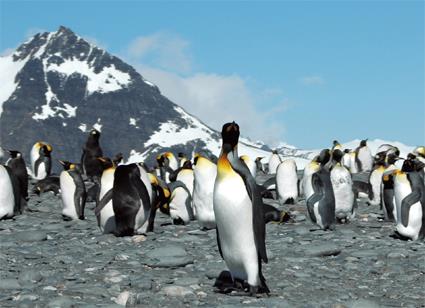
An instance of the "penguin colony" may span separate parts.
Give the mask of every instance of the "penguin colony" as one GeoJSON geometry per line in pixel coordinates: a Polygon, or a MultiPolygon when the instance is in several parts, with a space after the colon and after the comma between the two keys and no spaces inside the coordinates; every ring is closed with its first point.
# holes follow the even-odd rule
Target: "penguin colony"
{"type": "Polygon", "coordinates": [[[63,208],[62,220],[85,220],[85,202],[97,202],[94,210],[100,231],[118,236],[130,236],[153,231],[155,216],[158,210],[169,217],[172,224],[187,224],[196,220],[202,230],[216,229],[218,249],[228,268],[219,274],[213,286],[221,293],[238,292],[251,295],[263,293],[269,294],[270,290],[262,273],[262,265],[268,262],[266,247],[266,224],[271,221],[281,223],[291,220],[289,214],[263,202],[264,197],[276,199],[281,205],[293,204],[304,198],[310,222],[323,230],[334,230],[338,224],[346,224],[355,218],[358,198],[365,198],[370,205],[380,205],[384,219],[394,223],[394,237],[405,240],[423,240],[425,236],[425,146],[419,146],[405,158],[401,157],[399,149],[389,144],[382,144],[373,156],[366,141],[362,140],[356,149],[345,149],[335,140],[331,149],[324,149],[306,165],[300,177],[294,159],[284,159],[274,150],[266,164],[263,157],[238,156],[239,126],[234,122],[224,124],[222,131],[222,149],[218,159],[197,153],[190,159],[183,153],[164,152],[156,157],[156,167],[151,168],[143,163],[122,164],[123,155],[119,153],[112,158],[105,157],[100,146],[100,132],[94,129],[88,134],[80,163],[58,160],[64,170],[58,175],[51,174],[53,148],[49,143],[42,141],[36,142],[30,151],[30,168],[27,168],[21,152],[14,150],[8,150],[10,157],[5,164],[0,164],[0,219],[7,219],[23,213],[27,202],[29,177],[35,181],[33,192],[37,195],[48,192],[61,196],[63,208]],[[259,175],[266,179],[261,185],[257,181],[259,175]]]}

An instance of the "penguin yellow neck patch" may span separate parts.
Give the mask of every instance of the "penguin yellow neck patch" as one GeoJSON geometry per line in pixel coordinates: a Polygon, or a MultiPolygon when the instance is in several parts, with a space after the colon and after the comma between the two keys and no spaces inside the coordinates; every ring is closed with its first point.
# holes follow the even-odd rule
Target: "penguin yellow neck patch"
{"type": "Polygon", "coordinates": [[[227,176],[232,176],[235,174],[236,174],[231,165],[229,160],[228,160],[227,156],[228,155],[223,153],[220,157],[217,163],[217,173],[220,178],[227,176]]]}

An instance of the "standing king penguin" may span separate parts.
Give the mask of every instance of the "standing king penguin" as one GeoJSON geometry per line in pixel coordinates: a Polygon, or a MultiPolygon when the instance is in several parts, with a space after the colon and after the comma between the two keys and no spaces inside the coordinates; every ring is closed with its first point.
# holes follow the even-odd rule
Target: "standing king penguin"
{"type": "Polygon", "coordinates": [[[7,166],[11,168],[12,172],[15,174],[19,181],[20,186],[20,190],[22,198],[26,201],[28,201],[28,174],[25,162],[23,158],[21,153],[18,151],[14,151],[10,150],[8,151],[11,157],[7,162],[7,166]]]}
{"type": "Polygon", "coordinates": [[[229,269],[231,277],[234,283],[247,281],[250,295],[270,292],[262,272],[262,262],[268,263],[265,242],[265,224],[262,198],[255,181],[246,165],[239,158],[237,148],[240,133],[238,124],[232,122],[224,125],[222,129],[222,149],[217,166],[217,175],[214,188],[214,211],[217,227],[217,241],[220,253],[229,269]]]}
{"type": "Polygon", "coordinates": [[[276,187],[279,200],[281,205],[286,204],[294,204],[298,197],[298,183],[297,168],[295,160],[291,159],[286,159],[277,167],[276,178],[276,187]]]}
{"type": "Polygon", "coordinates": [[[20,190],[19,180],[18,179],[9,167],[0,164],[0,219],[11,218],[17,214],[22,213],[21,204],[22,200],[20,190]]]}
{"type": "Polygon", "coordinates": [[[32,177],[37,180],[41,180],[45,178],[50,175],[51,171],[51,158],[52,146],[45,142],[38,142],[33,145],[30,154],[31,165],[32,171],[32,177]]]}
{"type": "Polygon", "coordinates": [[[335,198],[331,180],[330,173],[326,166],[330,158],[330,151],[327,149],[322,150],[317,160],[320,164],[320,170],[312,174],[312,185],[314,192],[306,201],[308,213],[312,222],[317,224],[321,228],[325,230],[333,230],[335,222],[335,198]]]}
{"type": "Polygon", "coordinates": [[[102,162],[96,159],[103,156],[103,152],[100,146],[99,141],[101,135],[99,131],[93,128],[90,132],[85,145],[81,159],[81,164],[83,172],[88,178],[92,180],[96,183],[99,183],[103,171],[102,162]]]}
{"type": "Polygon", "coordinates": [[[74,164],[67,161],[59,161],[62,165],[64,169],[60,175],[60,182],[61,196],[63,205],[62,216],[64,220],[71,220],[84,219],[84,212],[87,195],[84,182],[78,167],[74,164]]]}

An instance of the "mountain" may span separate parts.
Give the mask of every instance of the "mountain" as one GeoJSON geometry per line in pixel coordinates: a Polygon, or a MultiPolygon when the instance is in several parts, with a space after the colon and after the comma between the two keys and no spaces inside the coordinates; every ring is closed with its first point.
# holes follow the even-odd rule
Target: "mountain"
{"type": "MultiPolygon", "coordinates": [[[[120,59],[86,41],[66,27],[61,26],[56,32],[39,33],[17,48],[15,52],[9,56],[0,58],[0,144],[3,148],[20,150],[29,162],[29,150],[36,141],[43,140],[52,144],[55,158],[73,161],[80,161],[82,147],[90,130],[95,128],[101,131],[101,145],[105,154],[111,156],[121,151],[129,161],[144,160],[151,164],[157,153],[168,150],[183,152],[190,156],[195,150],[218,155],[220,146],[220,134],[207,126],[182,108],[163,96],[157,86],[146,80],[131,66],[120,59]]],[[[254,145],[244,145],[248,150],[254,145]]]]}

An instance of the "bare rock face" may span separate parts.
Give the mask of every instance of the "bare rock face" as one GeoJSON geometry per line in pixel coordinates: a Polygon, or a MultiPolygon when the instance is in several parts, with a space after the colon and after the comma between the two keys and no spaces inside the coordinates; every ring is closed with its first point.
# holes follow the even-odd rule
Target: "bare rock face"
{"type": "Polygon", "coordinates": [[[0,66],[9,69],[1,70],[0,74],[8,74],[10,93],[2,94],[8,96],[5,100],[0,102],[0,145],[4,148],[19,149],[26,157],[35,141],[43,140],[52,144],[54,157],[72,161],[79,161],[82,147],[86,139],[87,133],[94,127],[102,131],[101,145],[106,155],[111,156],[119,152],[123,153],[126,159],[133,153],[142,153],[144,158],[151,162],[156,153],[167,150],[191,152],[205,150],[207,151],[205,133],[215,142],[220,138],[218,134],[162,95],[158,87],[146,80],[131,66],[116,57],[84,40],[69,29],[61,26],[56,32],[39,33],[18,48],[11,56],[1,58],[0,66]],[[189,135],[182,143],[170,142],[164,134],[169,134],[190,130],[189,135]],[[148,142],[157,132],[162,138],[154,138],[148,142]]]}

